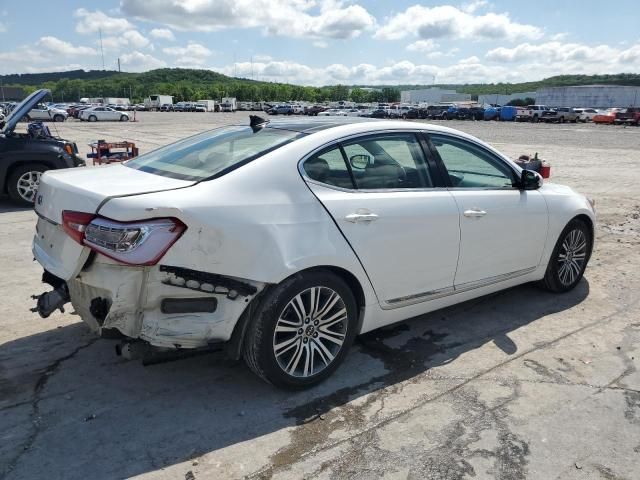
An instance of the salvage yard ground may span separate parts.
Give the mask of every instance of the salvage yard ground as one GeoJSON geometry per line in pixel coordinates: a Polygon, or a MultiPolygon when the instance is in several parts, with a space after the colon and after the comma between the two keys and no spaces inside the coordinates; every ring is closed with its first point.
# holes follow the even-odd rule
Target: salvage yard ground
{"type": "MultiPolygon", "coordinates": [[[[537,153],[552,164],[552,180],[569,185],[596,199],[598,219],[596,247],[583,281],[570,294],[553,295],[528,284],[414,319],[361,337],[341,368],[321,386],[301,393],[280,392],[258,380],[242,363],[231,363],[216,353],[148,367],[114,355],[115,340],[96,339],[71,311],[45,320],[30,312],[31,296],[47,289],[39,281],[41,270],[29,251],[36,215],[0,199],[0,289],[0,470],[7,479],[63,478],[96,480],[137,476],[163,479],[194,478],[443,479],[637,479],[640,453],[640,128],[587,125],[555,125],[452,121],[440,123],[474,134],[512,156],[537,153]]],[[[84,123],[72,121],[50,126],[63,137],[77,142],[84,157],[90,140],[133,140],[143,152],[206,129],[232,122],[248,123],[248,114],[141,113],[136,123],[84,123]]]]}

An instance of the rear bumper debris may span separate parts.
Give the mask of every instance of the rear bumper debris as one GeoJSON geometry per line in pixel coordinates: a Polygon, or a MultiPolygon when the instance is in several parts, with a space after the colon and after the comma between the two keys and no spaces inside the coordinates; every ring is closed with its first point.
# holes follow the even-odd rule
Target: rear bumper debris
{"type": "Polygon", "coordinates": [[[95,332],[115,329],[130,339],[141,340],[153,346],[170,349],[183,348],[197,349],[228,341],[238,320],[253,297],[263,290],[265,283],[172,266],[125,266],[100,255],[98,256],[75,277],[59,285],[52,291],[38,297],[38,306],[34,309],[44,318],[69,301],[85,323],[95,332]]]}

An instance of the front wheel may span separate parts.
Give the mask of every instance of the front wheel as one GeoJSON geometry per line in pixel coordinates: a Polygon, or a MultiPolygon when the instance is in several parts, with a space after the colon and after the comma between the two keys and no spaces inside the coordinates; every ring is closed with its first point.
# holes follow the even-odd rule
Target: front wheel
{"type": "Polygon", "coordinates": [[[122,122],[124,122],[129,121],[129,117],[126,115],[121,115],[120,120],[122,122]]]}
{"type": "Polygon", "coordinates": [[[63,122],[65,121],[65,117],[62,115],[58,114],[53,117],[54,122],[63,122]]]}
{"type": "Polygon", "coordinates": [[[560,235],[552,254],[542,284],[544,288],[550,291],[560,293],[572,290],[582,278],[591,254],[592,244],[592,232],[584,221],[577,219],[573,219],[567,225],[560,235]]]}
{"type": "Polygon", "coordinates": [[[251,370],[264,380],[278,387],[290,389],[308,388],[321,382],[333,373],[344,359],[356,333],[357,317],[357,306],[352,291],[342,279],[329,271],[320,270],[293,275],[268,291],[261,300],[250,323],[244,345],[244,359],[251,370]]]}

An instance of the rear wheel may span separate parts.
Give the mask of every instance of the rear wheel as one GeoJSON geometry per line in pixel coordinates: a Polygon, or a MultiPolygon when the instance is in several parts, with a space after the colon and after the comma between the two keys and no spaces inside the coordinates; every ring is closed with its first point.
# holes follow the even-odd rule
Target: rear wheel
{"type": "Polygon", "coordinates": [[[97,121],[97,117],[94,115],[92,115],[88,117],[88,121],[90,122],[94,122],[97,121]]]}
{"type": "Polygon", "coordinates": [[[12,201],[23,206],[32,206],[34,202],[40,179],[42,173],[49,169],[45,165],[36,163],[17,166],[10,174],[8,180],[8,194],[12,201]]]}
{"type": "Polygon", "coordinates": [[[63,115],[57,114],[53,117],[54,122],[64,122],[65,118],[63,115]]]}
{"type": "Polygon", "coordinates": [[[548,290],[559,293],[566,292],[573,289],[582,278],[590,256],[592,247],[592,232],[584,221],[577,219],[573,219],[567,225],[559,237],[549,262],[545,276],[541,285],[548,290]]]}
{"type": "Polygon", "coordinates": [[[355,336],[357,309],[353,293],[341,278],[328,271],[314,271],[294,275],[272,289],[263,297],[250,324],[244,344],[244,359],[250,369],[264,380],[281,388],[298,389],[310,387],[319,383],[333,373],[343,360],[355,336]]]}

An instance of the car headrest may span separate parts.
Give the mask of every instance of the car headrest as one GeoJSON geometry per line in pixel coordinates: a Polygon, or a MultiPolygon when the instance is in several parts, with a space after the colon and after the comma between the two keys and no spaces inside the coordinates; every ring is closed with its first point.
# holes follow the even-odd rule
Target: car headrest
{"type": "Polygon", "coordinates": [[[304,169],[309,177],[320,182],[325,182],[329,176],[331,172],[331,170],[327,161],[321,158],[317,157],[310,159],[304,163],[304,169]]]}

